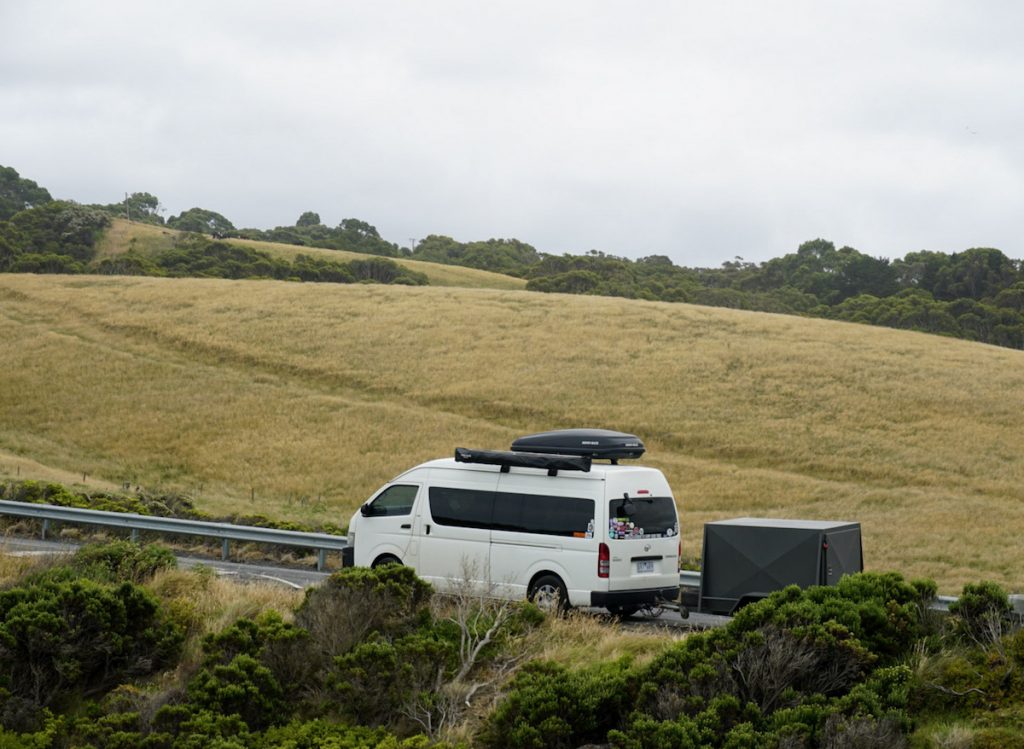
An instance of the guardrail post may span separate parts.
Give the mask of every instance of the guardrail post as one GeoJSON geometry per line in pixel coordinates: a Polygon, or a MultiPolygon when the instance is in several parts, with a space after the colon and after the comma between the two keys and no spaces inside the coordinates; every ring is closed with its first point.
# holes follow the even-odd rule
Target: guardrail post
{"type": "Polygon", "coordinates": [[[320,548],[318,552],[317,571],[323,571],[326,563],[326,558],[327,550],[320,548]]]}
{"type": "Polygon", "coordinates": [[[224,538],[222,542],[222,560],[224,561],[228,560],[229,556],[229,539],[224,538]]]}
{"type": "Polygon", "coordinates": [[[49,529],[49,523],[50,523],[49,519],[44,519],[42,524],[41,537],[42,540],[45,540],[47,533],[49,529]]]}
{"type": "Polygon", "coordinates": [[[138,543],[139,533],[138,529],[134,528],[131,530],[131,534],[130,539],[132,543],[138,543]]]}

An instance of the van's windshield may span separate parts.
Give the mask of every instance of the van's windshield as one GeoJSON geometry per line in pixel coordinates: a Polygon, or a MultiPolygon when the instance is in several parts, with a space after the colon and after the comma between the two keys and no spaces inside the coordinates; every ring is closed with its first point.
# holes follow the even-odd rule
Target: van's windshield
{"type": "Polygon", "coordinates": [[[609,538],[616,539],[658,538],[677,536],[679,531],[677,514],[673,499],[669,497],[631,497],[611,500],[609,504],[609,538]]]}

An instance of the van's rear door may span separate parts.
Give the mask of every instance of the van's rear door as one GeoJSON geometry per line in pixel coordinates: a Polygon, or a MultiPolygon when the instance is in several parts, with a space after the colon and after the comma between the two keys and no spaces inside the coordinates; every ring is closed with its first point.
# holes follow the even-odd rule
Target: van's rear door
{"type": "Polygon", "coordinates": [[[678,587],[679,539],[678,519],[674,499],[669,495],[653,496],[648,493],[608,500],[608,523],[607,534],[610,553],[609,591],[619,591],[678,587]]]}

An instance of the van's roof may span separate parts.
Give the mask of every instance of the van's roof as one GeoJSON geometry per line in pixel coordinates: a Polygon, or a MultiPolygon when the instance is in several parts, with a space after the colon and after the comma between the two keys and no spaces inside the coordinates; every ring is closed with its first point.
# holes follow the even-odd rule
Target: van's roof
{"type": "MultiPolygon", "coordinates": [[[[569,476],[576,478],[603,480],[612,476],[623,476],[633,473],[652,471],[658,470],[647,466],[631,465],[622,465],[593,462],[589,472],[575,471],[560,471],[559,475],[569,476]]],[[[469,464],[457,461],[453,458],[444,458],[428,461],[406,471],[402,475],[421,468],[436,468],[453,469],[461,471],[496,473],[501,470],[500,466],[485,464],[469,464]]],[[[513,467],[509,469],[512,474],[542,475],[546,473],[545,469],[513,467]]]]}

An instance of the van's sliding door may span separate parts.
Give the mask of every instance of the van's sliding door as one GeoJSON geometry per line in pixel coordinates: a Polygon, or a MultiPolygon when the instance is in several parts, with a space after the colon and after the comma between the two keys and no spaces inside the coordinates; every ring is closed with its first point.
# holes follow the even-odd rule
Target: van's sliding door
{"type": "Polygon", "coordinates": [[[430,485],[423,513],[418,517],[420,549],[418,574],[441,590],[452,590],[468,583],[476,592],[487,586],[490,575],[489,567],[490,525],[497,477],[495,473],[490,475],[474,474],[472,483],[446,481],[444,485],[430,485]]]}

